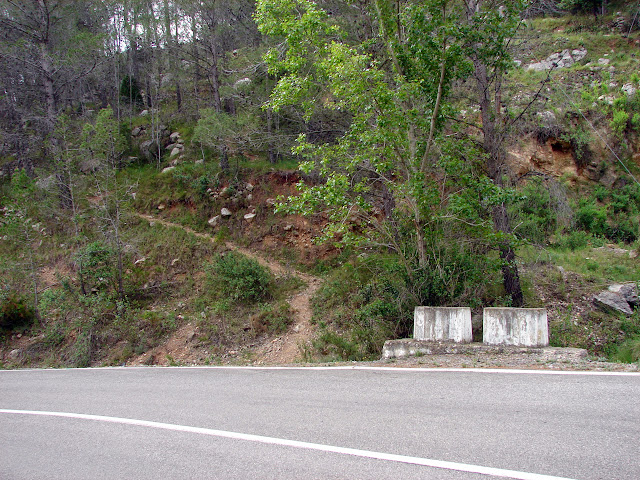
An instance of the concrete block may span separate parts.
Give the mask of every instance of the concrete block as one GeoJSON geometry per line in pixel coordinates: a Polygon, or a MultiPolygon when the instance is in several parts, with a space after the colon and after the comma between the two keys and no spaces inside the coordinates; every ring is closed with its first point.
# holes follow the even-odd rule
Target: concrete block
{"type": "Polygon", "coordinates": [[[472,341],[472,333],[471,310],[467,307],[433,307],[417,306],[414,311],[414,334],[413,338],[416,340],[439,341],[449,341],[463,343],[468,343],[472,341]]]}
{"type": "Polygon", "coordinates": [[[544,347],[549,345],[547,311],[543,308],[499,308],[493,307],[484,309],[483,318],[483,343],[490,345],[510,345],[534,347],[544,347]]]}

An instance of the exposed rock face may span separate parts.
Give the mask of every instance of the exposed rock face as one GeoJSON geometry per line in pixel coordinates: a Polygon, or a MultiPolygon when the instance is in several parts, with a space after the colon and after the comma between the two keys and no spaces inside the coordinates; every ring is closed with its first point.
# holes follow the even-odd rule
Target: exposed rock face
{"type": "Polygon", "coordinates": [[[633,314],[633,312],[629,304],[621,294],[607,290],[595,296],[593,299],[594,304],[605,311],[611,311],[611,310],[623,313],[629,316],[633,314]]]}
{"type": "Polygon", "coordinates": [[[619,294],[630,306],[637,307],[639,304],[639,299],[636,285],[632,284],[614,284],[608,287],[609,291],[619,294]]]}
{"type": "Polygon", "coordinates": [[[553,54],[540,62],[532,63],[528,65],[527,70],[544,71],[559,68],[566,68],[583,59],[587,54],[587,50],[583,48],[579,49],[571,50],[565,50],[553,54]]]}
{"type": "Polygon", "coordinates": [[[158,143],[153,140],[147,140],[149,141],[142,142],[140,146],[140,151],[147,161],[157,161],[160,149],[158,143]]]}
{"type": "Polygon", "coordinates": [[[634,96],[637,90],[633,84],[629,83],[623,85],[622,89],[621,89],[623,93],[628,96],[634,96]]]}
{"type": "Polygon", "coordinates": [[[507,152],[507,160],[513,172],[518,175],[523,175],[531,171],[536,171],[547,174],[557,176],[561,176],[566,174],[574,176],[580,173],[578,170],[570,143],[560,139],[554,138],[549,138],[545,143],[541,144],[534,139],[507,152]]]}

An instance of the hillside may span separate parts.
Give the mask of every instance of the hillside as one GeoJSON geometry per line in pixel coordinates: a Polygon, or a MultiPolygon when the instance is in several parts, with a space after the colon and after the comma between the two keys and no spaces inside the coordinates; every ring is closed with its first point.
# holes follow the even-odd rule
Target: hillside
{"type": "MultiPolygon", "coordinates": [[[[390,41],[381,15],[360,7],[318,2],[329,14],[307,7],[306,16],[266,9],[272,2],[230,2],[227,10],[195,11],[191,3],[165,2],[165,28],[137,10],[138,29],[160,35],[120,40],[126,47],[96,51],[103,61],[91,70],[83,57],[70,63],[70,40],[62,30],[48,53],[58,66],[51,106],[40,71],[26,71],[28,58],[18,61],[11,12],[0,25],[9,34],[1,50],[33,81],[31,89],[7,78],[0,158],[0,367],[282,363],[372,360],[378,358],[384,339],[410,337],[414,305],[469,305],[476,318],[484,306],[519,305],[548,308],[552,346],[586,348],[594,360],[640,362],[640,315],[636,306],[640,272],[640,59],[635,52],[640,43],[637,4],[609,1],[604,13],[581,10],[581,2],[537,2],[527,10],[507,11],[484,5],[478,20],[453,1],[441,16],[430,2],[405,4],[406,42],[390,41]],[[619,311],[595,299],[610,287],[628,291],[619,311]],[[106,64],[117,70],[117,90],[98,81],[106,64]],[[307,20],[315,23],[299,46],[291,40],[307,20]],[[180,27],[189,19],[190,35],[180,27]],[[479,89],[482,70],[487,89],[479,89]]],[[[108,19],[95,17],[83,40],[111,38],[108,19]]],[[[474,338],[481,338],[481,325],[474,321],[474,338]]]]}

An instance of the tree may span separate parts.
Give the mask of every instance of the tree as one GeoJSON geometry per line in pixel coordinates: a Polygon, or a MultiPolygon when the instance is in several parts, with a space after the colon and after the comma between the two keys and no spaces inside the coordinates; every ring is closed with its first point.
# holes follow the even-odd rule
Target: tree
{"type": "MultiPolygon", "coordinates": [[[[58,154],[58,142],[54,134],[57,117],[62,106],[80,98],[86,93],[82,87],[83,82],[96,66],[96,52],[101,49],[100,34],[106,12],[93,2],[84,2],[81,6],[70,0],[30,0],[26,1],[2,0],[0,4],[0,58],[4,65],[3,81],[12,112],[17,114],[21,123],[29,126],[29,133],[34,134],[41,141],[35,150],[42,152],[42,158],[49,161],[58,154]]],[[[60,203],[66,209],[69,205],[69,193],[64,187],[62,179],[58,177],[60,203]]]]}
{"type": "Polygon", "coordinates": [[[25,170],[19,170],[13,174],[8,190],[2,200],[4,205],[0,210],[0,234],[7,237],[17,248],[20,258],[25,258],[25,262],[18,265],[20,273],[26,272],[26,277],[31,285],[34,311],[38,317],[38,304],[40,295],[38,271],[39,266],[36,254],[38,247],[42,244],[43,228],[41,224],[33,220],[34,206],[33,200],[36,192],[36,187],[32,179],[26,174],[25,170]]]}
{"type": "Polygon", "coordinates": [[[121,158],[126,150],[126,141],[119,131],[119,126],[114,117],[112,109],[108,108],[100,111],[96,118],[95,125],[86,124],[83,133],[83,147],[88,156],[96,160],[98,165],[95,175],[95,182],[98,216],[101,221],[100,227],[105,237],[111,245],[116,257],[117,273],[117,291],[121,300],[124,296],[123,273],[123,244],[122,235],[125,207],[130,196],[130,187],[122,182],[118,176],[121,158]]]}
{"type": "MultiPolygon", "coordinates": [[[[450,0],[409,1],[377,0],[369,4],[372,21],[362,22],[378,26],[374,42],[356,42],[347,38],[316,3],[308,0],[260,0],[256,16],[261,32],[282,39],[280,48],[271,50],[266,58],[272,73],[279,76],[270,105],[276,110],[286,104],[301,103],[309,115],[319,106],[351,113],[351,124],[347,132],[333,143],[315,145],[302,135],[296,152],[307,160],[300,166],[307,174],[316,168],[327,181],[318,185],[300,184],[301,195],[290,199],[284,209],[308,214],[322,209],[333,220],[324,236],[360,243],[378,244],[401,254],[410,277],[415,275],[411,251],[416,253],[418,270],[432,269],[437,264],[435,242],[447,223],[456,222],[458,231],[483,238],[485,242],[499,241],[501,256],[505,243],[510,246],[508,228],[494,222],[493,230],[486,223],[487,211],[502,212],[505,192],[499,180],[501,144],[489,129],[495,120],[487,108],[483,153],[473,146],[473,139],[445,136],[446,117],[454,113],[453,106],[448,100],[453,81],[477,71],[475,59],[497,62],[501,74],[509,61],[504,43],[514,22],[494,23],[480,31],[467,14],[468,4],[450,0]],[[359,216],[360,232],[367,230],[370,235],[353,235],[352,220],[359,216]],[[410,231],[413,247],[408,251],[402,241],[410,231]],[[472,55],[473,48],[481,46],[483,56],[472,55]],[[498,33],[498,41],[489,40],[498,33]]],[[[513,281],[505,276],[505,286],[515,305],[521,303],[513,281]]],[[[502,268],[505,275],[512,270],[502,268]]]]}
{"type": "MultiPolygon", "coordinates": [[[[511,65],[511,61],[508,50],[509,42],[514,36],[519,24],[519,15],[524,5],[520,2],[511,2],[505,7],[492,0],[465,0],[466,16],[469,27],[468,55],[473,63],[477,99],[481,114],[482,145],[486,155],[486,167],[489,178],[500,188],[504,187],[503,179],[508,173],[505,161],[505,142],[507,130],[501,106],[502,82],[505,74],[511,65]]],[[[512,232],[506,204],[503,200],[492,207],[492,217],[495,230],[500,234],[499,247],[505,291],[511,298],[513,307],[521,307],[524,301],[511,236],[512,232]]]]}

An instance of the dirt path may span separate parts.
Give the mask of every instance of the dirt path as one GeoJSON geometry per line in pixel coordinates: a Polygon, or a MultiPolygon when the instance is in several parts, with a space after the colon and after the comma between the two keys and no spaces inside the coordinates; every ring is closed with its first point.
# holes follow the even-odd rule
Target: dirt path
{"type": "MultiPolygon", "coordinates": [[[[261,365],[284,364],[297,362],[301,360],[301,354],[305,346],[310,344],[315,329],[311,323],[312,314],[310,302],[311,298],[321,285],[322,279],[282,265],[255,252],[230,242],[225,242],[225,246],[230,250],[238,252],[255,260],[263,266],[269,269],[274,275],[279,276],[291,275],[299,278],[306,283],[306,288],[286,299],[290,306],[293,317],[293,322],[288,332],[257,348],[254,363],[261,365]]],[[[215,242],[214,238],[210,235],[196,231],[188,227],[149,215],[134,213],[138,217],[151,222],[155,222],[164,226],[178,228],[206,241],[215,242]]]]}

